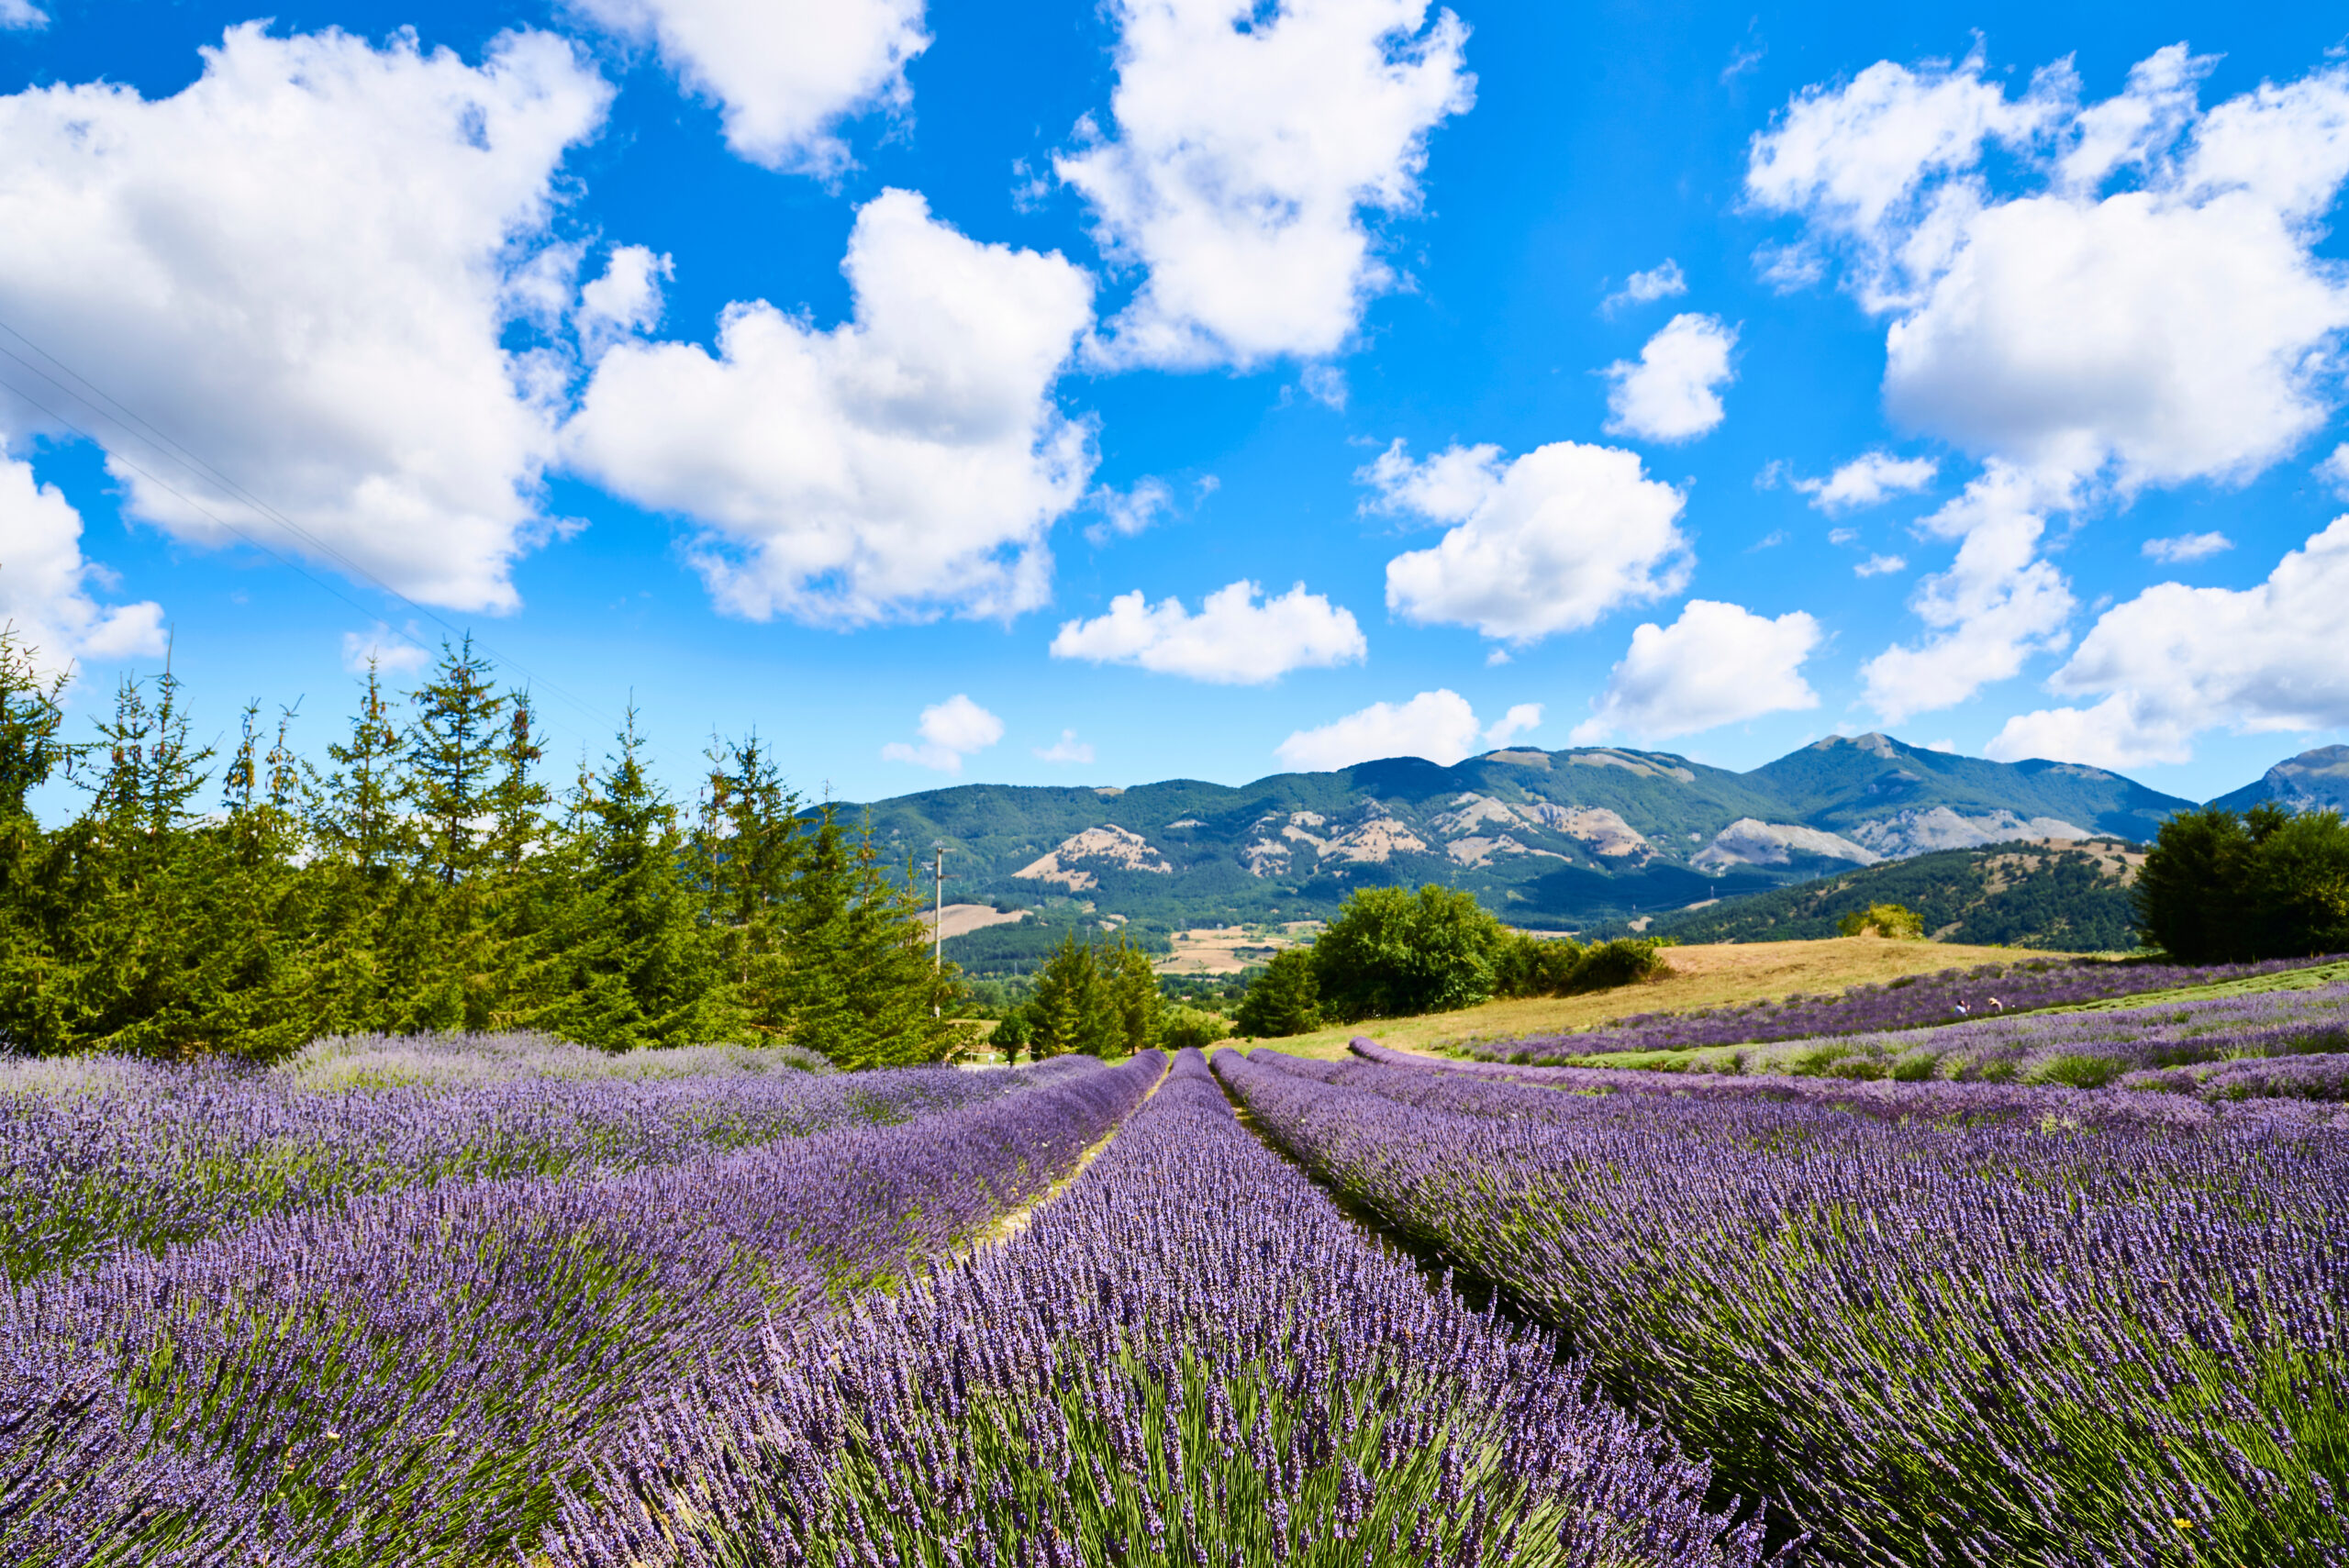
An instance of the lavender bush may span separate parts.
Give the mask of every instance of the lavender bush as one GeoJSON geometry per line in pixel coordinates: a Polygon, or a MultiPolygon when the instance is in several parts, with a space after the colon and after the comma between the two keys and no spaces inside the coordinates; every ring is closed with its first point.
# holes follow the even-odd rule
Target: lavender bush
{"type": "Polygon", "coordinates": [[[1724,1007],[1629,1016],[1592,1029],[1505,1040],[1471,1040],[1455,1048],[1484,1059],[1548,1064],[1600,1053],[1669,1051],[1907,1029],[1997,1012],[2011,1013],[2088,1003],[2132,995],[2247,980],[2291,970],[2334,965],[2343,961],[2335,957],[2274,961],[2254,964],[2193,966],[2083,960],[2032,960],[1905,977],[1827,996],[1797,995],[1724,1007]]]}
{"type": "MultiPolygon", "coordinates": [[[[2260,1123],[2201,1132],[2110,1125],[2082,1132],[2031,1124],[1957,1128],[1894,1123],[1809,1105],[1639,1093],[1512,1118],[1449,1111],[1226,1053],[1216,1066],[1264,1130],[1344,1192],[1508,1290],[1591,1352],[1609,1383],[1743,1485],[1778,1498],[1844,1562],[2275,1564],[2349,1555],[2341,1490],[2349,1484],[2349,1139],[2260,1123]]],[[[1964,1085],[1889,1085],[1947,1095],[1964,1085]]],[[[1435,1076],[1366,1066],[1400,1081],[1435,1076]]]]}
{"type": "Polygon", "coordinates": [[[599,1472],[603,1502],[576,1501],[547,1544],[557,1568],[820,1563],[1232,1565],[1721,1564],[1754,1562],[1762,1529],[1705,1509],[1706,1469],[1588,1390],[1581,1365],[1560,1363],[1549,1340],[1479,1315],[1360,1235],[1319,1190],[1241,1129],[1196,1051],[1183,1052],[1170,1079],[1079,1179],[1016,1238],[894,1299],[874,1299],[804,1340],[775,1340],[754,1370],[713,1380],[701,1405],[656,1412],[599,1472]]]}
{"type": "Polygon", "coordinates": [[[627,1175],[438,1184],[261,1220],[244,1230],[155,1256],[126,1251],[92,1272],[43,1277],[0,1303],[0,1562],[60,1568],[105,1562],[244,1562],[265,1541],[273,1565],[509,1562],[551,1516],[557,1487],[581,1479],[627,1419],[705,1367],[754,1355],[764,1326],[804,1323],[859,1290],[891,1282],[1047,1188],[1138,1102],[1164,1064],[1154,1052],[1120,1068],[1077,1064],[1047,1084],[892,1126],[837,1129],[627,1175]]]}
{"type": "Polygon", "coordinates": [[[650,1079],[699,1076],[714,1073],[784,1073],[832,1071],[831,1064],[818,1053],[790,1045],[753,1047],[733,1044],[671,1047],[617,1051],[599,1050],[545,1035],[519,1032],[498,1034],[457,1033],[414,1036],[355,1035],[317,1040],[268,1071],[314,1092],[424,1084],[479,1084],[517,1078],[650,1079]]]}
{"type": "Polygon", "coordinates": [[[263,1217],[448,1179],[491,1179],[651,1168],[788,1136],[860,1123],[882,1124],[980,1102],[1078,1070],[1064,1063],[985,1073],[933,1067],[821,1076],[781,1067],[760,1053],[704,1047],[636,1053],[638,1071],[624,1076],[616,1065],[635,1061],[524,1037],[371,1042],[346,1054],[307,1055],[286,1073],[223,1064],[163,1065],[122,1060],[9,1062],[0,1068],[0,1270],[18,1282],[125,1245],[152,1249],[228,1232],[263,1217]],[[301,1088],[331,1062],[388,1058],[440,1063],[434,1075],[394,1088],[301,1088]]]}
{"type": "Polygon", "coordinates": [[[2131,1072],[2117,1079],[2117,1086],[2125,1090],[2151,1090],[2192,1095],[2201,1100],[2219,1103],[2271,1098],[2307,1100],[2336,1104],[2349,1101],[2349,1053],[2330,1053],[2266,1060],[2239,1060],[2199,1065],[2131,1072]]]}

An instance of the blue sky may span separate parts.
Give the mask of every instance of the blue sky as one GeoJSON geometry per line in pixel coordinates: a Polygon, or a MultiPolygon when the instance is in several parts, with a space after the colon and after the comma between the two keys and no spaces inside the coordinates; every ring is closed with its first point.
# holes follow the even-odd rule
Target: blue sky
{"type": "Polygon", "coordinates": [[[82,710],[171,649],[209,735],[249,699],[301,706],[295,739],[315,752],[340,729],[366,649],[397,668],[466,628],[536,690],[559,751],[601,751],[630,699],[678,788],[712,732],[767,734],[803,788],[863,799],[958,782],[1228,781],[1408,751],[1448,760],[1506,740],[1649,745],[1743,769],[1834,729],[2096,763],[2201,798],[2349,731],[2349,664],[2332,610],[2349,586],[2348,464],[2341,361],[2349,286],[2334,227],[2349,167],[2349,76],[2339,15],[2316,6],[1416,6],[1408,0],[975,6],[903,0],[579,0],[574,6],[236,7],[0,1],[0,615],[80,673],[82,710]]]}

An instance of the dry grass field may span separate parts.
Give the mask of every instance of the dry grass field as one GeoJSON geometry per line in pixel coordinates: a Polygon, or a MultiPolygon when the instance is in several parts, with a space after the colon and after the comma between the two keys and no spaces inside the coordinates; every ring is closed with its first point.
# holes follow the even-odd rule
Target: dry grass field
{"type": "Polygon", "coordinates": [[[1426,1049],[1473,1039],[1505,1039],[1590,1027],[1627,1015],[1697,1008],[1793,995],[1839,992],[1854,985],[1956,967],[2059,955],[2018,950],[1858,937],[1814,940],[1677,947],[1666,951],[1671,972],[1655,981],[1611,991],[1573,996],[1498,1001],[1455,1012],[1337,1027],[1267,1043],[1294,1054],[1322,1058],[1341,1057],[1350,1038],[1360,1033],[1395,1047],[1426,1049]]]}

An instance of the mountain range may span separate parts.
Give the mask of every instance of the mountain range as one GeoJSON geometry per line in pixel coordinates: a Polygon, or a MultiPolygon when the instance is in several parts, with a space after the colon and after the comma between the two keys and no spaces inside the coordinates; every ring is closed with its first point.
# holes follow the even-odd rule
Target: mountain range
{"type": "MultiPolygon", "coordinates": [[[[2054,846],[2097,840],[2144,842],[2169,814],[2194,805],[2098,767],[2036,760],[2007,764],[1922,748],[1876,733],[1825,739],[1744,773],[1713,768],[1671,753],[1615,748],[1501,749],[1449,766],[1403,757],[1330,772],[1275,774],[1239,787],[1183,779],[1126,788],[964,785],[882,800],[868,806],[876,836],[893,855],[925,861],[945,848],[950,901],[1034,912],[1031,929],[1122,921],[1146,938],[1190,927],[1325,917],[1355,887],[1433,881],[1472,891],[1508,922],[1533,929],[1594,929],[1927,853],[2021,841],[2054,846]]],[[[2297,756],[2216,804],[2349,807],[2349,747],[2331,747],[2297,756]]],[[[1021,944],[1000,926],[983,933],[990,948],[1021,944]]]]}

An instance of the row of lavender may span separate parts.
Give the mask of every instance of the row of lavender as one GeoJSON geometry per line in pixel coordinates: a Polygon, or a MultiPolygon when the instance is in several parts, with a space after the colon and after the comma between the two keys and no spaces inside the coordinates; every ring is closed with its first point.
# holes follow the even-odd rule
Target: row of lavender
{"type": "MultiPolygon", "coordinates": [[[[2080,1131],[2039,1118],[1937,1125],[1850,1114],[1817,1101],[1644,1092],[1618,1081],[1618,1094],[1577,1095],[1438,1069],[1306,1062],[1264,1051],[1219,1056],[1216,1068],[1263,1129],[1341,1192],[1500,1286],[1591,1353],[1604,1380],[1742,1485],[1779,1500],[1838,1562],[1893,1564],[2342,1561],[2349,1539],[2349,1139],[2263,1119],[2187,1130],[2118,1118],[2080,1131]]],[[[1945,1099],[1964,1085],[1836,1085],[1945,1099]]],[[[2060,1094],[1986,1085],[1991,1095],[2060,1094]]]]}
{"type": "Polygon", "coordinates": [[[1515,1116],[1561,1107],[1561,1089],[1575,1101],[1617,1095],[1760,1104],[1800,1104],[1895,1121],[1971,1123],[2008,1122],[2069,1128],[2120,1127],[2184,1132],[2254,1124],[2349,1129],[2349,1106],[2337,1099],[2286,1097],[2277,1080],[2290,1070],[2306,1071],[2321,1089],[2349,1065],[2343,1056],[2299,1057],[2275,1062],[2226,1063],[2212,1072],[2273,1068],[2261,1087],[2277,1093],[2232,1098],[2224,1082],[2209,1086],[2210,1098],[2185,1094],[2139,1094],[2121,1087],[2087,1091],[2052,1084],[1918,1082],[1763,1073],[1743,1075],[1572,1067],[1545,1067],[1435,1059],[1391,1050],[1358,1036],[1350,1050],[1365,1062],[1419,1070],[1409,1094],[1446,1106],[1482,1083],[1498,1086],[1497,1103],[1515,1116]],[[1530,1098],[1514,1091],[1523,1085],[1546,1091],[1530,1098]]]}
{"type": "MultiPolygon", "coordinates": [[[[755,1359],[764,1332],[821,1318],[863,1288],[892,1283],[1046,1190],[1140,1102],[1164,1065],[1152,1052],[1119,1068],[1086,1061],[1043,1074],[972,1074],[972,1098],[955,1105],[950,1080],[886,1073],[853,1081],[913,1119],[841,1126],[610,1174],[579,1164],[551,1176],[440,1182],[271,1213],[206,1239],[42,1274],[0,1296],[0,1562],[45,1568],[121,1562],[332,1564],[512,1562],[622,1430],[708,1368],[755,1359]]],[[[439,1113],[462,1118],[469,1094],[507,1106],[507,1084],[434,1099],[439,1113]]],[[[384,1131],[357,1114],[323,1140],[384,1131]]],[[[717,1094],[754,1094],[758,1074],[731,1073],[717,1094]]],[[[401,1139],[432,1137],[402,1120],[401,1139]]]]}
{"type": "Polygon", "coordinates": [[[1631,1015],[1588,1030],[1502,1040],[1475,1040],[1460,1048],[1485,1059],[1545,1064],[1597,1054],[1682,1050],[1903,1030],[1987,1014],[2007,1014],[2248,980],[2294,970],[2334,969],[2345,961],[2338,955],[2239,965],[2184,966],[2131,962],[2037,960],[1909,976],[1825,995],[1802,995],[1687,1012],[1631,1015]]]}
{"type": "Polygon", "coordinates": [[[774,1563],[904,1563],[1067,1568],[1094,1564],[1386,1568],[1404,1564],[1744,1565],[1758,1560],[1762,1524],[1705,1508],[1708,1469],[1590,1391],[1583,1363],[1562,1362],[1552,1341],[1477,1314],[1361,1234],[1318,1187],[1241,1129],[1195,1050],[1085,1172],[1016,1237],[896,1297],[875,1298],[802,1337],[776,1338],[755,1368],[709,1376],[688,1397],[649,1416],[595,1473],[545,1545],[557,1568],[748,1568],[774,1563]]]}
{"type": "Polygon", "coordinates": [[[810,1073],[776,1053],[696,1047],[613,1055],[530,1035],[321,1042],[280,1069],[149,1063],[119,1058],[0,1063],[0,1273],[18,1282],[129,1245],[151,1250],[227,1233],[262,1218],[448,1179],[502,1179],[659,1168],[723,1151],[853,1124],[885,1124],[988,1100],[1078,1069],[1063,1064],[990,1073],[922,1068],[863,1074],[810,1073]]]}
{"type": "Polygon", "coordinates": [[[1913,1030],[1707,1048],[1627,1060],[1626,1068],[1600,1067],[1609,1057],[1585,1058],[1586,1067],[1463,1062],[1459,1066],[1494,1068],[1518,1075],[1622,1072],[1630,1067],[1689,1075],[1797,1075],[1861,1081],[1982,1083],[2142,1089],[2187,1095],[2210,1104],[2270,1098],[2339,1103],[2349,1098],[2349,981],[2308,988],[2165,1002],[2140,1007],[1998,1018],[1913,1030]]]}

